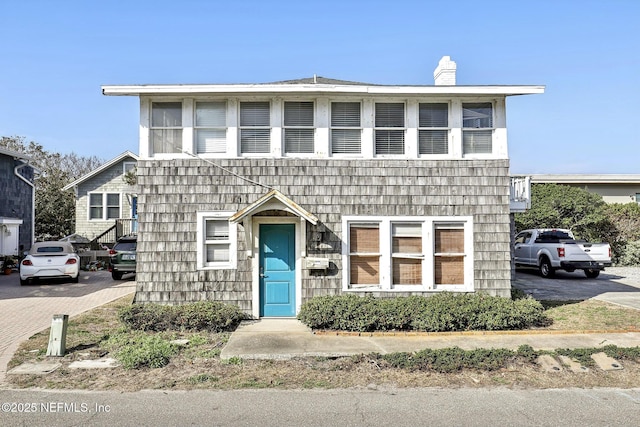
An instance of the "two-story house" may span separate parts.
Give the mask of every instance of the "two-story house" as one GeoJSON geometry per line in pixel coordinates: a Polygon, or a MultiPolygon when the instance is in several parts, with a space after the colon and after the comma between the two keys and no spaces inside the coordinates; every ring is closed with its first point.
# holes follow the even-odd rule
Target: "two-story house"
{"type": "Polygon", "coordinates": [[[510,184],[506,121],[507,96],[543,93],[543,86],[462,86],[455,83],[456,63],[444,56],[434,72],[435,85],[377,85],[316,77],[263,84],[201,84],[102,86],[103,94],[140,97],[140,140],[138,166],[139,235],[136,302],[179,303],[202,300],[218,300],[236,304],[254,317],[295,316],[303,302],[315,296],[345,293],[380,296],[483,291],[493,295],[509,296],[511,283],[510,230],[510,184]]]}
{"type": "Polygon", "coordinates": [[[75,210],[75,234],[95,243],[96,248],[104,246],[112,247],[116,240],[123,235],[135,233],[136,229],[137,203],[136,184],[128,181],[127,176],[135,173],[138,156],[130,151],[126,151],[74,181],[63,187],[63,191],[74,189],[76,199],[75,210]]]}

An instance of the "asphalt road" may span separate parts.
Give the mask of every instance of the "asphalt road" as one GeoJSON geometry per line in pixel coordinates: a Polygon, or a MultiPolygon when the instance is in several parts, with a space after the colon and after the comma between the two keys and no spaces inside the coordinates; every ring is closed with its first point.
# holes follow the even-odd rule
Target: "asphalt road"
{"type": "Polygon", "coordinates": [[[640,418],[640,389],[561,389],[539,390],[485,389],[370,389],[310,390],[256,390],[172,392],[150,391],[133,393],[60,391],[56,392],[0,390],[0,421],[3,426],[134,426],[170,426],[183,425],[234,426],[392,426],[396,427],[421,425],[436,426],[628,426],[637,425],[640,418]]]}

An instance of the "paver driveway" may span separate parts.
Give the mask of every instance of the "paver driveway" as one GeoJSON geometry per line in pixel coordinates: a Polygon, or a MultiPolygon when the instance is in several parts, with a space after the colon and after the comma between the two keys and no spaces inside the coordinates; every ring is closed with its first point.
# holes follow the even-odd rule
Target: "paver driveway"
{"type": "Polygon", "coordinates": [[[10,275],[0,275],[0,385],[5,384],[6,369],[8,363],[21,342],[38,332],[50,327],[53,315],[58,314],[66,314],[71,317],[131,293],[135,291],[135,283],[133,279],[117,281],[112,280],[110,273],[105,271],[82,272],[79,283],[65,283],[60,281],[35,283],[28,286],[19,286],[19,275],[15,272],[10,275]]]}

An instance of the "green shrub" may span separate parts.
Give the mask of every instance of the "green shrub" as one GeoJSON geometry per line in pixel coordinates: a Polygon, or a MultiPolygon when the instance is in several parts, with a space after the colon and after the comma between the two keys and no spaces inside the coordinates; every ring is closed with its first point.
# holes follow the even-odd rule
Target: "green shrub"
{"type": "Polygon", "coordinates": [[[428,297],[417,296],[379,299],[370,296],[362,297],[353,294],[313,298],[302,305],[298,318],[301,322],[314,329],[361,331],[412,330],[433,332],[471,330],[497,330],[522,329],[547,322],[542,305],[530,297],[513,300],[481,294],[458,294],[445,292],[428,297]]]}
{"type": "Polygon", "coordinates": [[[125,325],[134,330],[149,331],[184,330],[210,331],[215,332],[230,331],[236,328],[239,322],[246,317],[237,306],[229,305],[213,301],[203,301],[177,306],[173,306],[153,304],[134,304],[120,310],[118,314],[119,318],[125,325]]]}
{"type": "Polygon", "coordinates": [[[507,349],[487,349],[465,350],[458,347],[450,347],[452,348],[434,349],[425,349],[414,353],[398,352],[379,356],[384,360],[392,367],[409,370],[432,371],[443,373],[457,372],[465,368],[489,371],[497,370],[505,367],[507,363],[516,357],[516,353],[507,349]]]}
{"type": "Polygon", "coordinates": [[[624,247],[623,253],[619,260],[619,265],[628,266],[640,266],[640,240],[628,242],[624,247]]]}
{"type": "Polygon", "coordinates": [[[106,347],[110,349],[116,359],[122,364],[125,369],[139,369],[144,367],[157,368],[165,366],[169,363],[171,357],[179,352],[179,347],[173,344],[159,336],[140,332],[132,334],[117,334],[109,338],[105,344],[106,347]]]}

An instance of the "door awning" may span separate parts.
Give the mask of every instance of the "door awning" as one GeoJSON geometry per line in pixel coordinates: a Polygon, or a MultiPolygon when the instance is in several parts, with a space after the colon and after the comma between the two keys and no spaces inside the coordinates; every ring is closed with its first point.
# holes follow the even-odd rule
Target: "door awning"
{"type": "Polygon", "coordinates": [[[304,219],[314,225],[318,224],[318,218],[297,204],[277,190],[272,190],[253,203],[235,213],[234,215],[230,217],[229,222],[236,223],[242,222],[245,218],[253,216],[257,213],[269,210],[281,210],[289,212],[299,217],[304,219]]]}

